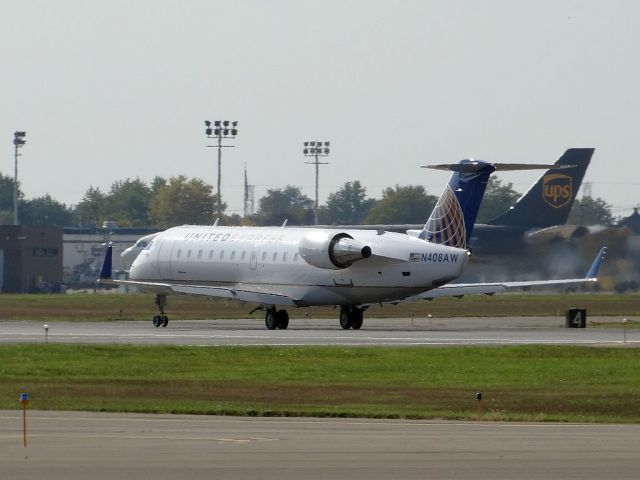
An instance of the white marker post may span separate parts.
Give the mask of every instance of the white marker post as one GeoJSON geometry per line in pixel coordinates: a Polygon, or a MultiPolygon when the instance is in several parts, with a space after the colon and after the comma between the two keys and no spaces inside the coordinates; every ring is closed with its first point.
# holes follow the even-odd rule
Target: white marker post
{"type": "Polygon", "coordinates": [[[48,324],[46,324],[44,325],[45,337],[45,344],[48,344],[48,334],[49,328],[48,324]]]}
{"type": "Polygon", "coordinates": [[[622,319],[623,327],[623,343],[626,343],[627,339],[627,326],[628,320],[626,317],[622,319]]]}
{"type": "Polygon", "coordinates": [[[27,446],[27,427],[26,412],[29,401],[28,394],[23,392],[20,396],[20,401],[22,405],[23,409],[23,444],[26,449],[27,446]]]}

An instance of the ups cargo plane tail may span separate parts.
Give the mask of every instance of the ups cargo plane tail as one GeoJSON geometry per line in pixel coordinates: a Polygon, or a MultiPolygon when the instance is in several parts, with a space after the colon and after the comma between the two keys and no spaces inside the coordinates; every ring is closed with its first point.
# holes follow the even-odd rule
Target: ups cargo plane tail
{"type": "Polygon", "coordinates": [[[488,221],[487,225],[497,225],[510,227],[537,228],[545,228],[565,224],[594,151],[594,148],[572,148],[565,151],[554,165],[558,166],[562,165],[568,168],[558,171],[550,170],[546,172],[537,181],[518,201],[515,205],[504,213],[488,221]]]}
{"type": "Polygon", "coordinates": [[[476,160],[463,160],[457,164],[436,166],[454,171],[429,219],[417,236],[382,231],[330,228],[183,226],[171,228],[154,236],[132,263],[129,280],[113,280],[111,273],[112,247],[108,247],[98,282],[106,284],[127,284],[155,294],[159,313],[152,318],[155,326],[167,326],[166,299],[169,294],[188,294],[233,299],[243,302],[255,302],[265,309],[265,324],[268,329],[286,329],[290,321],[287,310],[276,306],[293,307],[340,305],[339,321],[343,329],[362,327],[364,310],[371,304],[402,301],[429,292],[457,296],[469,293],[488,293],[527,286],[595,281],[602,251],[586,278],[529,282],[525,285],[491,284],[466,284],[464,293],[458,288],[447,290],[447,284],[461,275],[470,255],[469,244],[477,214],[490,174],[499,168],[522,169],[522,165],[499,165],[476,160]]]}

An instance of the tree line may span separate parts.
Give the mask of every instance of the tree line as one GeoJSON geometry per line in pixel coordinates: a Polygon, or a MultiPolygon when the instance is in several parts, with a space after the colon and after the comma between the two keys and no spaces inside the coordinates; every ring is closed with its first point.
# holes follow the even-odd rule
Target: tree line
{"type": "MultiPolygon", "coordinates": [[[[98,227],[106,221],[115,221],[119,226],[143,227],[153,226],[161,228],[185,224],[212,224],[217,208],[217,196],[213,194],[213,187],[200,179],[181,176],[168,178],[156,177],[148,184],[138,178],[115,181],[107,193],[90,186],[78,204],[71,206],[58,202],[49,195],[26,200],[18,185],[18,211],[20,223],[32,225],[98,227]]],[[[415,185],[386,187],[378,199],[368,197],[366,189],[357,179],[346,183],[338,190],[330,194],[325,204],[319,207],[319,221],[323,224],[347,225],[368,224],[420,224],[426,221],[439,196],[427,192],[423,186],[415,185]]],[[[257,212],[247,217],[224,213],[219,222],[228,225],[281,225],[286,219],[289,225],[309,225],[313,223],[313,201],[296,186],[288,185],[282,188],[268,189],[266,195],[259,199],[257,212]]],[[[478,217],[478,222],[483,223],[505,211],[514,204],[521,195],[513,189],[512,183],[503,183],[500,179],[491,178],[478,217]]],[[[569,222],[583,225],[610,224],[614,221],[610,206],[603,199],[586,196],[574,203],[569,222]]],[[[13,224],[13,178],[0,174],[0,224],[13,224]]],[[[222,201],[221,211],[226,213],[227,205],[222,201]]]]}

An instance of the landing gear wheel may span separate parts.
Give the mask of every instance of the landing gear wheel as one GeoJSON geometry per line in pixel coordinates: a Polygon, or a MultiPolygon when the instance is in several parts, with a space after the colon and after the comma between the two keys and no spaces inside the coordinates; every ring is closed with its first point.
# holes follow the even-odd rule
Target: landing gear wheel
{"type": "Polygon", "coordinates": [[[361,328],[363,324],[363,315],[364,309],[355,306],[347,305],[343,305],[340,310],[340,315],[339,319],[341,327],[346,330],[352,328],[357,330],[361,328]]]}
{"type": "Polygon", "coordinates": [[[266,314],[265,317],[265,324],[267,328],[267,329],[272,330],[276,329],[278,325],[278,322],[277,322],[275,309],[268,309],[266,314]]]}
{"type": "Polygon", "coordinates": [[[276,312],[277,329],[282,329],[288,329],[287,328],[289,324],[289,318],[288,314],[286,310],[280,310],[276,312]]]}
{"type": "Polygon", "coordinates": [[[153,320],[153,324],[155,328],[162,327],[167,327],[168,323],[168,318],[165,314],[164,309],[166,305],[166,295],[156,295],[155,301],[156,307],[157,305],[159,311],[159,315],[154,315],[153,320]]]}
{"type": "Polygon", "coordinates": [[[345,330],[347,330],[352,327],[352,322],[350,313],[347,309],[343,308],[341,311],[339,319],[341,327],[345,330]]]}

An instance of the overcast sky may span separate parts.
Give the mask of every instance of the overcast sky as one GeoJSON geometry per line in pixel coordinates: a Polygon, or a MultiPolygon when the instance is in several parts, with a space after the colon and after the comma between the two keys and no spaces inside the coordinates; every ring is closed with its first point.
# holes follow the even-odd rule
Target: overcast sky
{"type": "MultiPolygon", "coordinates": [[[[3,63],[0,93],[0,138],[6,139],[0,172],[13,177],[13,130],[28,131],[19,166],[19,180],[27,198],[48,194],[69,205],[78,203],[90,185],[107,191],[115,180],[186,175],[216,185],[216,149],[206,147],[203,120],[238,120],[239,136],[223,154],[222,194],[230,213],[242,213],[244,163],[258,200],[269,189],[298,184],[309,197],[314,198],[314,169],[301,153],[304,140],[331,140],[331,153],[320,172],[320,202],[346,182],[359,178],[370,196],[378,199],[384,186],[418,184],[439,195],[447,174],[418,168],[422,165],[471,157],[500,162],[554,162],[567,147],[597,147],[585,180],[592,183],[592,193],[614,206],[614,215],[627,215],[640,201],[639,135],[640,89],[640,1],[476,1],[430,0],[408,1],[241,1],[136,1],[4,0],[0,2],[0,59],[3,63]]],[[[523,193],[540,173],[518,172],[499,176],[523,193]]]]}

